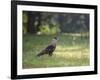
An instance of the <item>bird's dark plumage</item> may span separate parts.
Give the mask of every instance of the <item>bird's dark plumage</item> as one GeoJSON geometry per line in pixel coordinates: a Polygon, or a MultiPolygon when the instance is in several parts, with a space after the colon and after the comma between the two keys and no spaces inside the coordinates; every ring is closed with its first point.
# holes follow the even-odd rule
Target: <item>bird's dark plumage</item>
{"type": "Polygon", "coordinates": [[[49,46],[39,53],[37,56],[42,56],[40,55],[49,54],[47,55],[52,56],[54,49],[55,51],[56,46],[50,45],[49,46]]]}
{"type": "Polygon", "coordinates": [[[41,56],[45,54],[49,54],[47,55],[52,56],[54,51],[56,48],[57,41],[57,37],[54,37],[54,38],[49,46],[48,46],[37,55],[37,56],[41,56]]]}

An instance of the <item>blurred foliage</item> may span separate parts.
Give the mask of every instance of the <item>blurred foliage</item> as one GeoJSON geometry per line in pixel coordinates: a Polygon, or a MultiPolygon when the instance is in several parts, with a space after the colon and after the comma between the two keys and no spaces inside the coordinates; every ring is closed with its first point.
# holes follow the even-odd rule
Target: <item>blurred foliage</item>
{"type": "Polygon", "coordinates": [[[60,28],[55,26],[51,27],[50,28],[47,24],[42,26],[41,25],[40,30],[37,34],[41,34],[48,35],[57,34],[55,33],[60,32],[60,28]]]}
{"type": "Polygon", "coordinates": [[[43,34],[50,34],[50,29],[48,25],[43,25],[45,26],[41,26],[40,29],[40,33],[43,34]]]}
{"type": "Polygon", "coordinates": [[[22,18],[23,16],[23,33],[26,34],[27,32],[27,16],[24,12],[22,18]]]}
{"type": "Polygon", "coordinates": [[[89,32],[89,14],[85,14],[73,13],[60,13],[44,12],[33,12],[23,11],[23,32],[24,34],[29,33],[31,32],[27,31],[28,27],[29,28],[33,31],[33,33],[39,34],[37,33],[41,34],[45,34],[47,35],[51,34],[55,34],[60,31],[66,33],[70,33],[85,32],[89,32]],[[30,26],[26,25],[28,24],[32,24],[30,26]],[[32,21],[29,21],[30,17],[32,21]],[[32,13],[29,15],[27,14],[32,13]]]}

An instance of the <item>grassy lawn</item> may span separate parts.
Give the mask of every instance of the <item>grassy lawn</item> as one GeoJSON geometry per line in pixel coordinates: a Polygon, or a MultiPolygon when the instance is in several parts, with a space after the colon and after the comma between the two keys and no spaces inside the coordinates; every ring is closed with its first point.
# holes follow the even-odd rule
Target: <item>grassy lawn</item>
{"type": "Polygon", "coordinates": [[[66,33],[61,35],[59,40],[55,51],[54,52],[52,57],[50,57],[47,55],[46,55],[39,57],[36,56],[38,53],[50,44],[51,40],[52,40],[53,36],[47,35],[35,35],[27,34],[23,35],[23,62],[22,60],[23,64],[23,68],[35,68],[52,67],[57,67],[78,66],[85,66],[89,65],[89,35],[83,34],[82,35],[78,34],[70,34],[66,33]]]}

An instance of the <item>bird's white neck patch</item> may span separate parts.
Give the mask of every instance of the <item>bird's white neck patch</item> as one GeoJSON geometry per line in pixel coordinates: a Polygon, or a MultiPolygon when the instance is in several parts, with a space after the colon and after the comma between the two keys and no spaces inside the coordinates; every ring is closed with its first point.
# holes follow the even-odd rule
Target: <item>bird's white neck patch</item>
{"type": "Polygon", "coordinates": [[[51,44],[54,45],[56,45],[58,40],[54,39],[53,38],[51,44]]]}

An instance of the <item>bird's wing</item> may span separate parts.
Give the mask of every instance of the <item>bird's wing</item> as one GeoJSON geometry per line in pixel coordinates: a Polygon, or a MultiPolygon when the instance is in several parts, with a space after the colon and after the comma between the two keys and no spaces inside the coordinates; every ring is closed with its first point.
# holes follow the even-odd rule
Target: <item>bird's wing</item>
{"type": "Polygon", "coordinates": [[[55,46],[51,45],[50,45],[44,50],[49,51],[51,51],[55,49],[55,46]]]}

